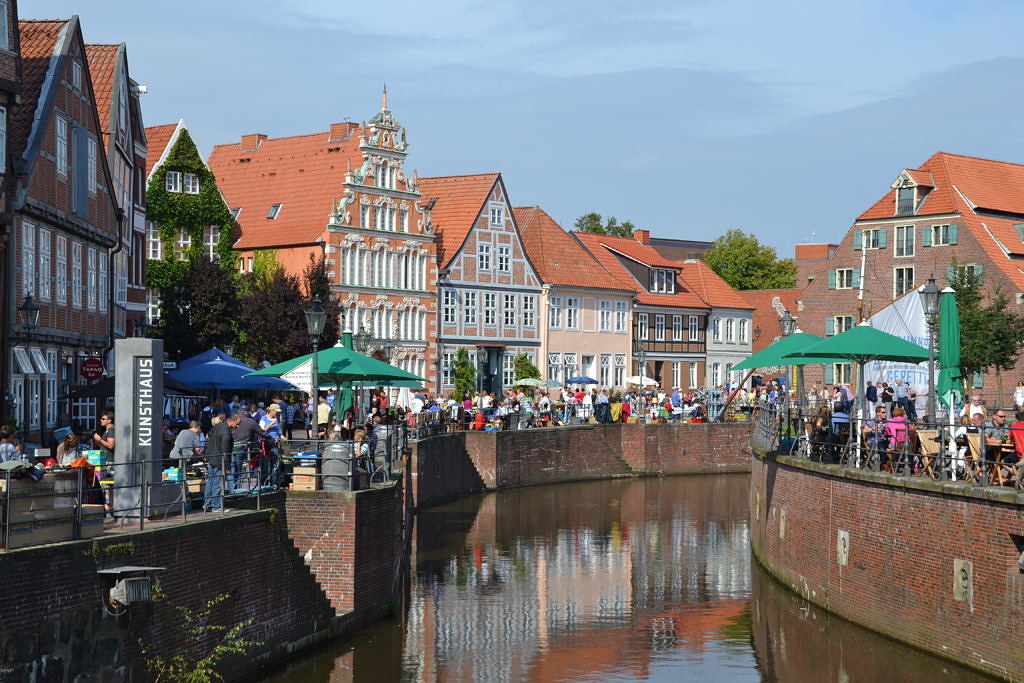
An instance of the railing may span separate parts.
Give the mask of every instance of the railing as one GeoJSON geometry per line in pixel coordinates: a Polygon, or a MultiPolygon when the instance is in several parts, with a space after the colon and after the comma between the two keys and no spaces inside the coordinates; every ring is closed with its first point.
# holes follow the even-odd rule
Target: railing
{"type": "Polygon", "coordinates": [[[980,427],[952,425],[947,422],[907,421],[899,418],[878,420],[850,418],[842,414],[837,421],[830,415],[815,415],[796,408],[770,406],[762,409],[752,440],[754,449],[765,452],[774,451],[842,467],[888,472],[897,476],[922,477],[938,480],[959,481],[978,486],[1010,486],[1024,491],[1024,449],[1018,449],[1010,435],[1009,425],[994,428],[990,422],[980,427]]]}
{"type": "Polygon", "coordinates": [[[233,507],[262,509],[266,493],[289,487],[300,490],[354,490],[388,482],[407,447],[409,431],[405,424],[376,426],[377,438],[359,441],[297,439],[251,444],[236,448],[231,454],[203,454],[194,449],[187,457],[73,467],[46,470],[28,463],[12,466],[0,475],[2,509],[1,514],[3,549],[93,537],[110,528],[145,528],[148,522],[185,523],[213,513],[224,515],[233,507]],[[163,471],[159,479],[151,473],[163,471]]]}

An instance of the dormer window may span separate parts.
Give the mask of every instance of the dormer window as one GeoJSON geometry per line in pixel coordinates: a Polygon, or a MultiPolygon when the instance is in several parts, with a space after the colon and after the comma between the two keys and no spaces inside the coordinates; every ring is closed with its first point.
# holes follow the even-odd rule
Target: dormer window
{"type": "Polygon", "coordinates": [[[674,270],[654,268],[650,272],[650,292],[655,293],[666,293],[671,294],[675,292],[674,270]]]}
{"type": "Polygon", "coordinates": [[[897,204],[896,211],[897,215],[913,215],[915,212],[916,192],[916,188],[912,186],[902,186],[897,189],[897,204]]]}
{"type": "Polygon", "coordinates": [[[283,204],[279,203],[271,206],[267,215],[267,219],[276,219],[283,205],[283,204]]]}

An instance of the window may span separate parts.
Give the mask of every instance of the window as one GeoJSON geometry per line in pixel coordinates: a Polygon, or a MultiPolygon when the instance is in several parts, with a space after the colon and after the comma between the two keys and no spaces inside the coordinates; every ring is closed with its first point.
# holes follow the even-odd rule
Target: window
{"type": "Polygon", "coordinates": [[[577,365],[577,354],[572,352],[568,352],[564,354],[564,370],[566,379],[573,377],[578,376],[577,365]]]}
{"type": "Polygon", "coordinates": [[[914,287],[914,267],[898,267],[894,269],[894,298],[902,295],[914,287]]]}
{"type": "Polygon", "coordinates": [[[496,299],[497,295],[494,293],[484,293],[483,298],[483,324],[489,326],[496,326],[496,299]]]}
{"type": "Polygon", "coordinates": [[[504,226],[504,206],[500,205],[491,205],[489,212],[489,223],[493,226],[504,226]]]}
{"type": "Polygon", "coordinates": [[[735,343],[735,320],[731,318],[726,320],[725,329],[725,338],[726,342],[731,343],[735,343]]]}
{"type": "Polygon", "coordinates": [[[551,296],[549,299],[549,321],[548,325],[550,329],[560,329],[562,325],[562,296],[551,296]]]}
{"type": "Polygon", "coordinates": [[[698,379],[698,364],[692,361],[689,365],[689,388],[696,388],[699,386],[698,379]]]}
{"type": "Polygon", "coordinates": [[[216,262],[220,259],[215,251],[220,237],[220,226],[209,226],[204,229],[204,249],[209,260],[216,262]]]}
{"type": "Polygon", "coordinates": [[[713,341],[717,342],[721,341],[721,320],[718,318],[712,318],[712,337],[713,341]]]}
{"type": "Polygon", "coordinates": [[[98,302],[98,308],[99,312],[103,313],[107,312],[109,296],[108,283],[108,255],[104,250],[98,253],[98,284],[97,288],[98,302]]]}
{"type": "Polygon", "coordinates": [[[478,270],[486,271],[491,269],[491,245],[487,243],[480,243],[478,246],[478,270]]]}
{"type": "Polygon", "coordinates": [[[503,324],[505,328],[515,329],[516,325],[517,312],[516,299],[516,295],[512,294],[505,294],[503,297],[503,324]]]}
{"type": "Polygon", "coordinates": [[[191,237],[188,228],[182,227],[178,228],[174,247],[175,257],[179,260],[184,260],[191,245],[191,237]]]}
{"type": "Polygon", "coordinates": [[[674,362],[672,365],[673,388],[677,387],[681,387],[682,377],[682,369],[683,363],[679,362],[674,362]]]}
{"type": "Polygon", "coordinates": [[[147,243],[147,258],[154,260],[163,259],[163,246],[156,223],[149,222],[147,225],[147,233],[146,237],[147,243]]]}
{"type": "Polygon", "coordinates": [[[611,300],[599,300],[599,332],[610,332],[612,319],[611,300]]]}
{"type": "Polygon", "coordinates": [[[615,354],[615,365],[613,383],[614,381],[614,386],[620,387],[625,386],[626,354],[615,354]]]}
{"type": "Polygon", "coordinates": [[[400,216],[401,228],[402,232],[409,232],[409,212],[407,207],[402,207],[400,210],[400,216]]]}
{"type": "Polygon", "coordinates": [[[690,315],[688,323],[689,341],[699,341],[699,333],[700,329],[699,322],[699,316],[694,315],[690,315]]]}
{"type": "Polygon", "coordinates": [[[522,321],[523,327],[532,328],[536,326],[536,295],[523,295],[522,302],[522,321]]]}
{"type": "Polygon", "coordinates": [[[655,317],[655,341],[665,341],[665,316],[661,314],[657,314],[655,317]]]}
{"type": "Polygon", "coordinates": [[[502,245],[497,247],[497,267],[499,272],[510,272],[511,268],[510,264],[511,258],[511,247],[502,245]]]}
{"type": "Polygon", "coordinates": [[[97,156],[98,152],[97,141],[90,136],[87,145],[87,168],[88,190],[90,195],[95,196],[97,189],[97,156]]]}
{"type": "Polygon", "coordinates": [[[198,175],[191,173],[184,173],[184,189],[185,193],[195,195],[199,194],[200,188],[198,175]]]}
{"type": "Polygon", "coordinates": [[[717,362],[711,364],[711,371],[710,378],[709,382],[712,387],[719,387],[721,384],[721,364],[717,362]]]}
{"type": "Polygon", "coordinates": [[[33,224],[23,220],[22,223],[22,260],[21,264],[22,282],[22,295],[36,295],[36,290],[35,286],[37,269],[35,245],[36,235],[36,229],[33,224]]]}
{"type": "Polygon", "coordinates": [[[832,336],[846,331],[850,329],[854,326],[854,320],[853,316],[831,316],[826,319],[826,336],[832,336]]]}
{"type": "Polygon", "coordinates": [[[738,322],[738,342],[742,344],[748,343],[748,332],[749,324],[746,319],[740,319],[738,322]]]}
{"type": "Polygon", "coordinates": [[[68,124],[66,119],[62,116],[56,116],[56,170],[59,177],[66,178],[68,170],[68,124]]]}
{"type": "Polygon", "coordinates": [[[463,324],[475,326],[477,323],[477,309],[478,297],[477,292],[464,292],[463,324]]]}
{"type": "Polygon", "coordinates": [[[87,282],[87,306],[88,310],[96,310],[97,304],[97,250],[89,246],[87,254],[87,268],[86,272],[87,282]]]}
{"type": "Polygon", "coordinates": [[[447,385],[453,385],[453,379],[454,353],[448,352],[443,353],[442,366],[442,384],[447,385]]]}
{"type": "Polygon", "coordinates": [[[83,281],[82,264],[82,244],[72,242],[72,276],[71,280],[72,286],[72,307],[77,308],[82,308],[82,285],[83,281]]]}
{"type": "Polygon", "coordinates": [[[666,269],[652,269],[650,276],[651,280],[650,291],[653,293],[674,293],[674,271],[666,269]]]}
{"type": "Polygon", "coordinates": [[[624,301],[615,301],[615,333],[625,333],[627,330],[628,303],[624,301]]]}
{"type": "Polygon", "coordinates": [[[47,349],[45,355],[47,374],[45,379],[46,383],[46,424],[48,428],[54,427],[57,422],[58,395],[57,394],[57,353],[56,349],[47,349]]]}
{"type": "Polygon", "coordinates": [[[958,275],[960,279],[972,278],[979,286],[983,281],[983,265],[972,263],[960,263],[955,266],[950,266],[947,270],[947,279],[951,287],[958,275]]]}
{"type": "Polygon", "coordinates": [[[55,242],[56,271],[55,274],[55,299],[57,304],[62,305],[67,305],[67,238],[62,235],[57,235],[55,242]]]}
{"type": "Polygon", "coordinates": [[[913,215],[915,208],[915,188],[911,187],[900,187],[897,191],[897,215],[913,215]]]}
{"type": "Polygon", "coordinates": [[[442,319],[444,324],[451,325],[456,324],[456,296],[453,290],[447,289],[442,291],[442,319]]]}
{"type": "Polygon", "coordinates": [[[914,256],[915,250],[915,230],[914,226],[897,226],[895,229],[895,256],[900,257],[907,257],[914,256]]]}
{"type": "Polygon", "coordinates": [[[855,283],[854,273],[854,269],[850,268],[840,268],[830,272],[834,275],[835,284],[834,289],[850,289],[859,285],[855,283]]]}
{"type": "Polygon", "coordinates": [[[579,317],[580,301],[578,297],[566,297],[566,304],[565,314],[566,320],[566,329],[571,330],[579,330],[579,317]]]}
{"type": "Polygon", "coordinates": [[[958,225],[954,224],[944,224],[924,227],[923,237],[923,246],[938,246],[953,245],[957,244],[958,225]]]}
{"type": "Polygon", "coordinates": [[[561,353],[548,353],[547,374],[547,378],[550,380],[561,382],[561,353]]]}
{"type": "Polygon", "coordinates": [[[514,362],[515,352],[507,351],[503,353],[502,360],[502,381],[504,386],[512,386],[515,380],[515,373],[514,362]]]}
{"type": "Polygon", "coordinates": [[[365,204],[360,204],[360,227],[367,228],[371,228],[370,217],[369,205],[365,204]]]}
{"type": "MultiPolygon", "coordinates": [[[[10,48],[8,16],[8,8],[9,4],[8,0],[0,0],[0,49],[9,50],[10,48]]],[[[6,158],[5,156],[0,158],[6,158]]]]}
{"type": "Polygon", "coordinates": [[[278,203],[272,205],[269,210],[267,216],[268,219],[276,219],[283,205],[282,203],[278,203]]]}
{"type": "MultiPolygon", "coordinates": [[[[5,107],[0,107],[0,159],[6,159],[6,146],[7,124],[7,112],[5,107]]],[[[4,47],[1,42],[7,39],[5,32],[0,35],[0,48],[4,47]]],[[[7,17],[5,13],[3,19],[0,20],[1,25],[7,17]]],[[[0,174],[5,173],[7,169],[0,169],[0,174]]],[[[3,12],[2,2],[0,2],[0,12],[3,12]]]]}
{"type": "Polygon", "coordinates": [[[637,316],[637,339],[643,341],[647,341],[649,334],[649,321],[647,313],[639,313],[637,316]]]}
{"type": "MultiPolygon", "coordinates": [[[[863,249],[880,249],[885,247],[885,229],[866,229],[861,232],[861,245],[863,249]]],[[[855,243],[855,249],[859,247],[855,243]]]]}
{"type": "Polygon", "coordinates": [[[182,173],[178,171],[167,171],[165,179],[165,188],[167,192],[178,193],[182,192],[182,173]]]}
{"type": "Polygon", "coordinates": [[[612,354],[601,354],[600,359],[599,380],[601,385],[606,387],[610,386],[612,361],[612,354]]]}
{"type": "Polygon", "coordinates": [[[75,89],[81,91],[82,89],[82,81],[83,69],[82,64],[78,59],[74,59],[72,63],[72,84],[75,89]]]}
{"type": "Polygon", "coordinates": [[[828,373],[826,373],[826,381],[830,384],[849,384],[853,381],[852,372],[852,364],[846,363],[835,363],[830,366],[832,378],[830,382],[828,379],[828,373]]]}

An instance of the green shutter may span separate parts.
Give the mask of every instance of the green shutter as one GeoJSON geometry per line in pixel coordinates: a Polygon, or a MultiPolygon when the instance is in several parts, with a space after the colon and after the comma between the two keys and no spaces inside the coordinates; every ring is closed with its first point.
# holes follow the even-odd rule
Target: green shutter
{"type": "Polygon", "coordinates": [[[828,289],[832,290],[836,289],[836,270],[828,270],[828,289]]]}
{"type": "Polygon", "coordinates": [[[929,247],[932,243],[932,226],[922,226],[922,236],[921,240],[922,246],[929,247]]]}
{"type": "MultiPolygon", "coordinates": [[[[824,365],[824,380],[825,384],[832,384],[834,381],[834,369],[833,364],[829,363],[824,365]]],[[[828,401],[830,404],[830,396],[828,401]]]]}
{"type": "Polygon", "coordinates": [[[983,372],[978,371],[973,374],[972,387],[977,388],[983,388],[984,384],[984,376],[983,372]]]}
{"type": "Polygon", "coordinates": [[[859,229],[854,232],[854,250],[862,250],[862,245],[863,231],[859,229]]]}
{"type": "Polygon", "coordinates": [[[974,266],[974,278],[978,285],[983,284],[983,275],[984,267],[980,264],[974,266]]]}
{"type": "Polygon", "coordinates": [[[883,228],[878,230],[879,234],[878,236],[879,240],[879,248],[882,249],[886,248],[887,244],[887,229],[883,228]]]}
{"type": "Polygon", "coordinates": [[[956,245],[958,242],[958,233],[959,225],[954,223],[949,225],[949,245],[956,245]]]}
{"type": "Polygon", "coordinates": [[[952,265],[947,268],[947,283],[950,287],[953,284],[955,276],[955,269],[952,265]]]}
{"type": "Polygon", "coordinates": [[[860,288],[860,281],[861,271],[858,269],[853,269],[852,274],[852,288],[860,288]]]}
{"type": "Polygon", "coordinates": [[[830,316],[826,318],[826,336],[833,336],[835,333],[835,321],[834,317],[830,316]]]}

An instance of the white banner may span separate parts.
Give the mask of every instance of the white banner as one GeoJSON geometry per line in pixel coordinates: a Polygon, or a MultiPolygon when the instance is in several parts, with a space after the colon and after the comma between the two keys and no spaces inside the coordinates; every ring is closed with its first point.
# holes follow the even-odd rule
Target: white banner
{"type": "Polygon", "coordinates": [[[306,361],[288,372],[281,375],[281,378],[289,382],[307,394],[312,394],[312,365],[311,361],[306,361]]]}
{"type": "MultiPolygon", "coordinates": [[[[928,329],[919,288],[906,294],[879,311],[868,319],[868,323],[875,328],[906,340],[928,349],[928,329]]],[[[929,387],[928,376],[928,362],[918,364],[877,361],[865,364],[865,382],[887,382],[893,386],[897,380],[901,380],[921,397],[927,396],[929,387]]],[[[858,393],[865,388],[858,386],[858,393]]]]}

